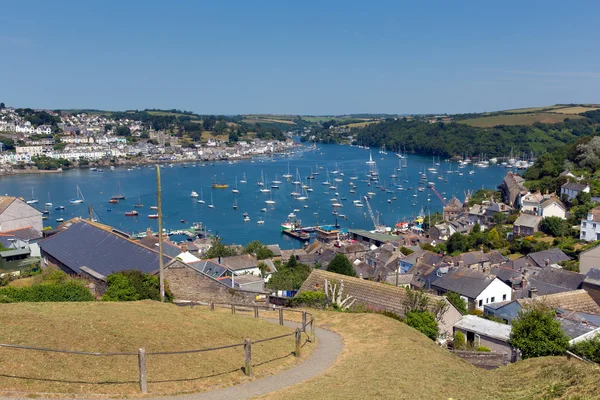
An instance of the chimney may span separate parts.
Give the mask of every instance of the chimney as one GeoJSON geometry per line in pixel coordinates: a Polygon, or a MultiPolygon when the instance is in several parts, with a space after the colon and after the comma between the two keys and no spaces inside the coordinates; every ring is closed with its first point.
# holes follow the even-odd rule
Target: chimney
{"type": "Polygon", "coordinates": [[[529,298],[534,299],[535,297],[536,299],[538,295],[537,291],[537,288],[533,287],[532,286],[529,290],[529,298]]]}
{"type": "Polygon", "coordinates": [[[464,263],[461,259],[458,264],[459,267],[464,267],[464,263]]]}
{"type": "Polygon", "coordinates": [[[186,252],[188,251],[188,246],[186,242],[182,242],[184,243],[181,243],[181,251],[185,253],[186,252]]]}
{"type": "Polygon", "coordinates": [[[547,259],[545,261],[545,266],[548,267],[550,266],[550,261],[551,260],[547,259]]]}
{"type": "Polygon", "coordinates": [[[218,259],[218,264],[221,264],[221,256],[219,256],[218,259]]]}
{"type": "Polygon", "coordinates": [[[153,234],[152,230],[148,227],[146,230],[146,236],[148,237],[152,237],[153,235],[153,234]]]}

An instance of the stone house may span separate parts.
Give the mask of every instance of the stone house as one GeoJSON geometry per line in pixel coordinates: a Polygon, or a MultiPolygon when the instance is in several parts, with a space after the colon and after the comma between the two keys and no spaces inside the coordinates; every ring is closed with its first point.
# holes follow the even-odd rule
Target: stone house
{"type": "Polygon", "coordinates": [[[530,236],[539,231],[539,226],[542,220],[542,217],[537,215],[521,214],[516,220],[513,225],[513,234],[516,236],[530,236]]]}
{"type": "Polygon", "coordinates": [[[453,257],[453,262],[455,266],[467,267],[468,268],[484,272],[490,271],[491,267],[497,266],[507,261],[507,258],[495,250],[486,253],[479,251],[473,251],[461,254],[453,257]]]}
{"type": "Polygon", "coordinates": [[[570,202],[574,198],[581,192],[589,193],[590,189],[589,185],[582,184],[573,182],[567,182],[561,186],[561,199],[564,195],[570,202]]]}
{"type": "Polygon", "coordinates": [[[466,315],[454,325],[454,332],[459,332],[463,333],[468,343],[473,346],[484,346],[495,352],[510,355],[512,354],[512,348],[508,343],[512,329],[512,326],[492,321],[473,315],[466,315]]]}
{"type": "Polygon", "coordinates": [[[257,276],[261,276],[260,268],[258,266],[259,262],[256,257],[250,254],[246,254],[238,256],[225,257],[217,259],[212,259],[211,261],[222,265],[226,268],[231,271],[236,275],[250,274],[257,276]]]}
{"type": "Polygon", "coordinates": [[[514,208],[519,208],[521,205],[521,198],[527,194],[528,192],[524,185],[525,180],[520,176],[509,171],[503,179],[502,183],[498,187],[502,193],[503,198],[503,202],[509,205],[514,208]]]}
{"type": "Polygon", "coordinates": [[[585,278],[582,284],[582,288],[592,297],[596,304],[600,305],[600,268],[594,268],[596,267],[590,269],[587,273],[585,278]]]}
{"type": "Polygon", "coordinates": [[[454,195],[447,203],[443,208],[443,217],[445,221],[453,220],[454,219],[463,212],[463,203],[457,198],[454,195]]]}

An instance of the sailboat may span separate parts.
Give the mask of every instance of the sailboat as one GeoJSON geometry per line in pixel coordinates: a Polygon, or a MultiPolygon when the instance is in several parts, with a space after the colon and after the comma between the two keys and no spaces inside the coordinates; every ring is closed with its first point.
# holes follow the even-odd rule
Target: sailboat
{"type": "Polygon", "coordinates": [[[118,193],[117,195],[113,195],[111,199],[118,200],[122,200],[126,198],[121,192],[120,181],[117,181],[118,185],[118,193]]]}
{"type": "Polygon", "coordinates": [[[36,204],[38,203],[38,199],[35,198],[34,189],[32,188],[31,190],[32,194],[31,199],[27,201],[26,200],[26,204],[33,205],[31,204],[36,204]]]}
{"type": "Polygon", "coordinates": [[[290,173],[290,169],[289,162],[288,163],[288,173],[281,176],[287,180],[288,180],[293,177],[292,176],[290,173]]]}
{"type": "Polygon", "coordinates": [[[84,197],[78,185],[76,187],[77,197],[74,199],[70,200],[70,203],[73,204],[80,204],[84,202],[84,197]]]}
{"type": "Polygon", "coordinates": [[[266,204],[273,205],[275,204],[275,202],[272,198],[272,194],[271,192],[270,199],[265,201],[266,204]]]}
{"type": "Polygon", "coordinates": [[[237,184],[237,175],[236,178],[236,186],[232,191],[232,193],[236,194],[240,193],[239,192],[237,184]]]}
{"type": "Polygon", "coordinates": [[[267,193],[271,192],[271,189],[267,187],[268,185],[267,181],[265,179],[265,182],[263,184],[264,187],[261,187],[260,192],[263,193],[267,193]]]}
{"type": "Polygon", "coordinates": [[[262,170],[261,171],[261,177],[258,182],[257,181],[258,186],[264,186],[264,174],[262,170]]]}
{"type": "Polygon", "coordinates": [[[228,188],[228,183],[227,185],[224,181],[224,173],[223,176],[222,183],[220,183],[220,184],[216,182],[216,174],[214,177],[212,188],[219,189],[224,189],[228,188]]]}
{"type": "Polygon", "coordinates": [[[207,206],[210,208],[214,208],[213,197],[212,192],[211,195],[211,203],[207,206]]]}
{"type": "Polygon", "coordinates": [[[52,207],[53,203],[50,200],[50,195],[48,192],[48,202],[46,203],[45,204],[46,207],[52,207]]]}
{"type": "Polygon", "coordinates": [[[201,199],[197,201],[198,203],[205,204],[205,201],[203,199],[203,191],[201,188],[200,198],[201,199]]]}
{"type": "Polygon", "coordinates": [[[246,176],[244,172],[243,177],[243,179],[239,181],[241,182],[239,183],[245,184],[247,183],[246,176]]]}
{"type": "Polygon", "coordinates": [[[238,208],[237,199],[234,199],[233,208],[235,210],[239,209],[238,208]]]}
{"type": "Polygon", "coordinates": [[[142,208],[144,205],[141,203],[140,196],[138,193],[138,202],[135,204],[134,205],[135,208],[142,208]]]}

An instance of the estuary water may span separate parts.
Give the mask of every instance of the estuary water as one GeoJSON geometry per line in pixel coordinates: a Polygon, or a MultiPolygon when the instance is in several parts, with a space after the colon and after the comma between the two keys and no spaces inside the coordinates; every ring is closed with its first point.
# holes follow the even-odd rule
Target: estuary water
{"type": "MultiPolygon", "coordinates": [[[[442,211],[442,202],[426,185],[431,181],[440,195],[449,200],[454,194],[463,201],[465,190],[495,189],[508,169],[492,165],[487,168],[468,166],[460,169],[457,163],[411,154],[401,160],[392,152],[384,154],[377,149],[368,150],[349,146],[324,144],[315,149],[301,151],[289,157],[259,158],[232,163],[226,162],[164,165],[161,171],[163,202],[163,227],[169,230],[183,229],[195,222],[201,222],[211,234],[218,234],[228,243],[244,244],[257,239],[266,244],[278,244],[285,249],[302,247],[302,243],[281,233],[281,225],[292,211],[307,226],[339,223],[342,228],[374,229],[364,197],[371,191],[370,205],[382,224],[392,226],[402,220],[412,220],[421,212],[442,211]],[[368,179],[370,156],[379,174],[379,184],[368,179]],[[212,189],[214,180],[229,184],[227,189],[212,189]],[[309,199],[299,200],[291,196],[294,191],[309,199]],[[342,204],[334,216],[332,203],[342,204]],[[278,188],[271,188],[272,181],[281,181],[278,188]],[[309,188],[293,184],[298,179],[309,188]],[[422,172],[427,173],[427,181],[421,182],[422,172]],[[354,206],[354,200],[361,201],[364,207],[354,206]],[[432,174],[427,168],[437,168],[438,174],[432,174]],[[244,223],[244,212],[250,220],[244,223]],[[199,197],[190,197],[194,190],[199,197]],[[282,176],[291,174],[290,181],[282,176]],[[267,187],[271,192],[260,192],[267,187]],[[264,186],[257,185],[263,179],[264,186]]],[[[156,167],[142,166],[137,168],[118,168],[101,172],[84,169],[68,170],[63,173],[8,176],[0,178],[0,193],[31,199],[33,190],[37,209],[50,209],[46,225],[57,226],[57,218],[88,217],[88,206],[92,205],[98,221],[130,233],[144,232],[148,227],[157,232],[157,221],[147,216],[157,212],[149,208],[157,203],[156,167]],[[85,200],[82,204],[71,204],[70,200],[77,197],[77,186],[85,200]],[[117,204],[109,204],[110,197],[120,194],[126,197],[117,204]],[[136,218],[124,214],[135,209],[139,214],[136,218]],[[54,210],[58,206],[65,206],[63,211],[54,210]],[[141,203],[144,207],[134,208],[135,203],[141,203]],[[44,207],[47,202],[53,203],[53,207],[44,207]]]]}

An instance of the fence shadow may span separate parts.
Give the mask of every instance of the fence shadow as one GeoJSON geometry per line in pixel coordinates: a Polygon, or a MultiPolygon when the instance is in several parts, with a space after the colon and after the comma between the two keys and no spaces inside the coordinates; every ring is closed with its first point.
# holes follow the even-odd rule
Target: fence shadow
{"type": "Polygon", "coordinates": [[[61,383],[74,384],[82,384],[105,385],[116,385],[133,384],[137,384],[140,382],[137,380],[121,381],[94,381],[78,380],[58,379],[35,377],[14,375],[0,374],[0,378],[3,378],[39,381],[61,383]]]}

